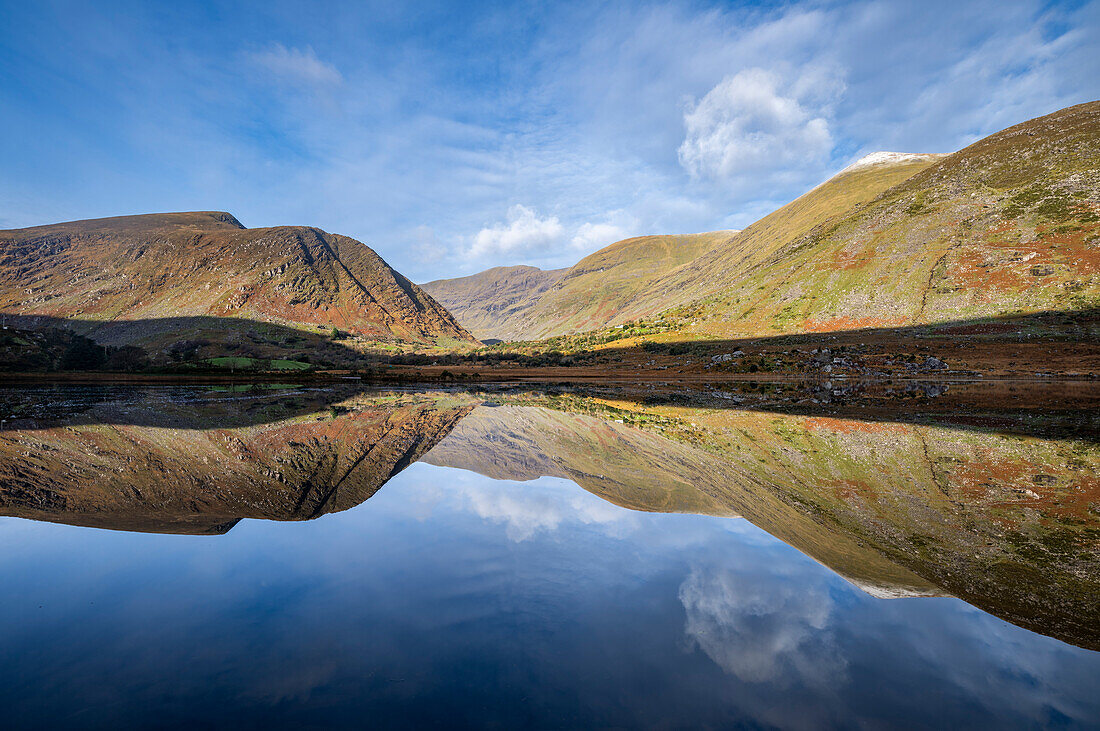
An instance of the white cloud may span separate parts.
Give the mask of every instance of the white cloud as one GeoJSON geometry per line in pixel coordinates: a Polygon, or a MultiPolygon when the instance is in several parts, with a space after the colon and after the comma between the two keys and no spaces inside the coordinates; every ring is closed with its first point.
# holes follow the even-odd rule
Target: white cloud
{"type": "Polygon", "coordinates": [[[635,234],[639,226],[637,219],[622,209],[612,210],[601,216],[599,221],[586,221],[576,224],[563,223],[557,216],[543,216],[534,208],[517,204],[508,209],[506,221],[483,228],[471,238],[466,239],[467,243],[456,258],[465,266],[483,266],[486,262],[527,263],[546,267],[570,266],[583,256],[635,234]]]}
{"type": "Polygon", "coordinates": [[[586,222],[577,226],[571,239],[571,244],[574,249],[585,254],[593,252],[621,240],[638,234],[640,227],[638,219],[628,211],[619,209],[607,213],[600,222],[586,222]]]}
{"type": "Polygon", "coordinates": [[[249,54],[250,61],[281,80],[309,86],[338,86],[344,79],[336,67],[319,59],[310,45],[300,49],[276,43],[266,50],[249,54]]]}
{"type": "Polygon", "coordinates": [[[838,654],[830,625],[833,602],[816,566],[780,565],[769,574],[757,568],[745,567],[710,569],[695,567],[680,587],[679,596],[686,613],[685,631],[689,639],[727,672],[746,682],[789,685],[797,681],[819,687],[833,686],[845,680],[847,662],[838,654]],[[786,574],[781,581],[774,581],[777,574],[786,574]]]}
{"type": "Polygon", "coordinates": [[[732,180],[739,177],[744,185],[759,185],[761,176],[771,178],[792,169],[805,170],[807,166],[815,167],[828,160],[833,144],[829,123],[820,109],[807,108],[796,96],[815,92],[821,87],[800,80],[789,86],[783,84],[777,74],[755,67],[726,77],[695,104],[690,105],[684,114],[685,138],[679,149],[680,164],[696,179],[732,180]]]}
{"type": "Polygon", "coordinates": [[[582,524],[612,527],[621,522],[629,523],[634,519],[629,511],[604,501],[563,480],[551,478],[544,478],[530,483],[497,482],[485,484],[464,492],[470,508],[479,517],[505,525],[506,535],[514,542],[525,541],[540,533],[557,531],[564,525],[582,524]]]}
{"type": "Polygon", "coordinates": [[[627,237],[625,230],[616,225],[608,223],[585,223],[578,227],[570,242],[574,248],[582,250],[596,250],[627,237]]]}
{"type": "Polygon", "coordinates": [[[557,217],[540,218],[534,209],[517,204],[508,209],[507,222],[482,229],[475,236],[472,244],[467,252],[467,257],[474,258],[503,254],[512,255],[520,255],[534,253],[547,254],[555,253],[553,249],[560,248],[564,240],[565,230],[557,217]]]}

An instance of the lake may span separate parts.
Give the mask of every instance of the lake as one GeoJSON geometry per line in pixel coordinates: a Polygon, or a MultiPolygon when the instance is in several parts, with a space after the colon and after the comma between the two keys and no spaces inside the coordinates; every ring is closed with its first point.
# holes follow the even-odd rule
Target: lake
{"type": "Polygon", "coordinates": [[[289,384],[254,385],[34,384],[0,389],[0,624],[0,705],[7,727],[343,727],[1100,728],[1100,435],[1093,384],[731,384],[710,386],[395,388],[289,384]]]}

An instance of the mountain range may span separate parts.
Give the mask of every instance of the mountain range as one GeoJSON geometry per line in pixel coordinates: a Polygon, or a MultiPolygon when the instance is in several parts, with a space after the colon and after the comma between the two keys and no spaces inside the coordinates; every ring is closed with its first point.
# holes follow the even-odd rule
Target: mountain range
{"type": "Polygon", "coordinates": [[[481,338],[532,340],[657,318],[679,335],[691,338],[759,336],[872,327],[893,327],[1042,311],[1072,312],[1094,308],[1100,297],[1100,248],[1100,102],[1091,102],[1025,122],[985,138],[951,155],[874,153],[742,231],[679,237],[645,236],[612,244],[561,273],[524,269],[497,269],[463,278],[430,282],[423,286],[481,338]],[[508,287],[491,286],[492,281],[507,281],[508,287]]]}
{"type": "MultiPolygon", "coordinates": [[[[564,269],[544,271],[528,266],[499,267],[466,277],[413,284],[362,242],[307,226],[246,228],[228,212],[197,212],[127,216],[0,231],[0,315],[21,330],[67,331],[115,348],[135,344],[148,353],[153,364],[236,356],[353,365],[362,353],[407,348],[464,351],[482,341],[527,341],[588,332],[591,346],[614,341],[619,348],[646,344],[637,338],[673,341],[741,338],[947,323],[990,322],[993,317],[1058,316],[1092,333],[1100,296],[1100,102],[1091,102],[1019,124],[950,154],[873,153],[741,231],[641,236],[614,243],[564,269]],[[332,347],[346,333],[354,343],[332,347]]],[[[16,370],[41,362],[56,368],[83,345],[61,337],[34,343],[25,333],[0,336],[0,359],[16,370]]]]}

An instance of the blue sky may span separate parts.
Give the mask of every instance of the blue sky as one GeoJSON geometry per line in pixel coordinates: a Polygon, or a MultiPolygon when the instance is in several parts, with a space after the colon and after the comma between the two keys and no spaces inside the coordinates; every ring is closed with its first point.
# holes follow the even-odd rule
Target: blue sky
{"type": "Polygon", "coordinates": [[[248,226],[306,224],[359,238],[416,281],[465,274],[502,263],[560,267],[626,235],[741,228],[871,151],[949,152],[1001,128],[1072,104],[1100,98],[1100,2],[740,3],[212,3],[0,2],[0,229],[90,217],[173,210],[228,210],[248,226]]]}

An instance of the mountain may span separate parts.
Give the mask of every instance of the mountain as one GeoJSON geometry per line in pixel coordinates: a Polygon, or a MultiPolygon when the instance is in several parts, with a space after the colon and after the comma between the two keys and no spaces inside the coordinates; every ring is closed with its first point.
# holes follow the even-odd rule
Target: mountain
{"type": "Polygon", "coordinates": [[[901,326],[1043,311],[1073,312],[1094,308],[1100,296],[1098,236],[1100,232],[1100,101],[1073,107],[1004,130],[951,155],[929,161],[884,160],[845,171],[825,185],[832,188],[849,189],[855,181],[880,172],[881,182],[894,181],[875,195],[850,196],[849,205],[831,205],[780,231],[776,213],[749,227],[742,235],[654,282],[652,294],[634,299],[625,309],[635,315],[681,306],[678,316],[685,330],[696,336],[737,336],[901,326]]]}
{"type": "Polygon", "coordinates": [[[202,318],[200,330],[242,330],[241,321],[270,324],[305,332],[327,332],[334,328],[371,339],[419,342],[468,341],[473,339],[440,304],[388,265],[374,251],[358,241],[309,227],[244,228],[233,216],[218,211],[130,216],[81,221],[0,232],[0,313],[49,322],[61,321],[103,343],[158,345],[185,335],[193,338],[204,333],[180,333],[180,318],[202,318]]]}
{"type": "MultiPolygon", "coordinates": [[[[706,235],[705,241],[688,237],[648,237],[616,243],[579,263],[515,317],[499,317],[480,331],[519,341],[603,328],[643,319],[661,319],[666,339],[741,337],[926,324],[1046,311],[1072,313],[1095,309],[1100,297],[1100,250],[1100,101],[1071,107],[1012,127],[949,155],[882,152],[869,155],[794,201],[736,233],[706,235]],[[648,245],[663,240],[675,251],[648,245]]],[[[458,312],[479,307],[475,299],[449,303],[458,312]]]]}
{"type": "Polygon", "coordinates": [[[879,595],[910,596],[936,594],[938,589],[908,570],[836,532],[826,531],[802,514],[779,502],[766,490],[759,490],[756,482],[731,469],[731,465],[712,452],[695,445],[676,442],[660,434],[595,416],[535,406],[478,406],[420,459],[428,464],[469,470],[497,480],[529,481],[546,475],[567,479],[600,498],[626,509],[649,512],[701,514],[737,518],[743,513],[753,523],[808,554],[860,586],[879,595]]]}
{"type": "Polygon", "coordinates": [[[735,511],[701,491],[693,480],[695,468],[682,470],[683,465],[671,458],[668,441],[646,432],[592,416],[537,407],[508,405],[480,406],[476,407],[438,444],[420,460],[430,464],[467,469],[497,480],[529,481],[546,475],[570,480],[603,499],[628,509],[650,512],[687,513],[737,517],[735,511]]]}
{"type": "Polygon", "coordinates": [[[543,293],[559,281],[568,270],[562,269],[544,271],[535,267],[517,266],[491,268],[474,275],[459,278],[435,280],[421,285],[422,289],[446,307],[475,336],[484,339],[503,339],[505,332],[499,325],[520,321],[543,293]]]}

